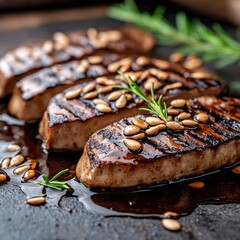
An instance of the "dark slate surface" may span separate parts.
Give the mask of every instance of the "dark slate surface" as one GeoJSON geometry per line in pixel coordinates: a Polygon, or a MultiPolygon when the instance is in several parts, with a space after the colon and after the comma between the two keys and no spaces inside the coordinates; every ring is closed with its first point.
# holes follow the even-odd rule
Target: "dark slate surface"
{"type": "MultiPolygon", "coordinates": [[[[190,215],[180,219],[182,226],[182,231],[177,233],[168,232],[162,228],[160,220],[152,219],[136,219],[128,217],[115,217],[107,218],[87,212],[77,198],[64,198],[61,202],[59,207],[33,207],[25,204],[25,197],[19,188],[8,185],[0,186],[0,240],[74,240],[78,239],[83,240],[95,240],[120,239],[124,240],[165,239],[177,240],[194,239],[240,239],[240,204],[218,205],[210,205],[200,206],[190,215]]],[[[29,39],[46,37],[56,31],[67,31],[94,26],[97,27],[110,27],[117,26],[121,23],[104,18],[96,20],[90,20],[82,22],[69,22],[53,24],[46,26],[42,26],[35,29],[25,29],[6,32],[0,32],[0,54],[2,54],[5,50],[29,39]]],[[[217,72],[228,80],[239,80],[239,67],[233,66],[217,72]]],[[[158,48],[155,52],[165,57],[171,49],[167,48],[158,48]]]]}

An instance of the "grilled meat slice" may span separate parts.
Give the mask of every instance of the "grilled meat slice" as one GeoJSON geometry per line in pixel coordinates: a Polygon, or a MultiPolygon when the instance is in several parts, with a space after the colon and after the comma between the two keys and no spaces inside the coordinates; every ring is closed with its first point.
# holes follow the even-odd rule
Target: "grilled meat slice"
{"type": "Polygon", "coordinates": [[[117,60],[124,59],[123,55],[115,54],[105,54],[100,56],[98,55],[89,57],[79,61],[75,60],[68,63],[55,65],[49,68],[43,69],[36,73],[22,79],[17,83],[13,91],[13,93],[8,106],[8,112],[13,116],[24,121],[29,122],[37,121],[42,118],[43,114],[47,107],[49,101],[53,96],[62,91],[81,82],[85,82],[93,79],[99,76],[111,75],[113,73],[107,69],[108,65],[117,61],[117,60]]]}
{"type": "Polygon", "coordinates": [[[139,53],[148,53],[153,47],[155,43],[153,37],[135,28],[129,27],[123,27],[116,30],[103,30],[89,29],[85,31],[75,32],[67,34],[59,33],[55,33],[52,38],[52,40],[47,40],[36,42],[32,42],[19,47],[8,52],[0,58],[0,99],[10,95],[16,82],[20,79],[38,70],[59,63],[61,63],[76,59],[80,59],[93,54],[101,54],[105,52],[115,52],[128,53],[132,52],[139,53]]]}
{"type": "MultiPolygon", "coordinates": [[[[173,119],[175,121],[175,131],[172,122],[168,123],[165,131],[163,126],[156,131],[154,135],[148,135],[150,126],[148,123],[148,129],[139,131],[145,134],[145,138],[136,142],[131,140],[135,137],[125,135],[124,132],[127,126],[135,124],[131,118],[126,118],[94,133],[85,146],[83,154],[79,161],[76,171],[78,179],[89,187],[113,188],[132,187],[149,184],[154,184],[162,182],[203,173],[209,171],[234,163],[239,160],[240,144],[240,100],[238,99],[227,97],[218,98],[214,97],[201,97],[187,101],[183,108],[176,108],[180,113],[185,112],[189,112],[190,116],[188,120],[180,120],[184,114],[180,115],[176,115],[173,119]]],[[[149,123],[147,116],[139,115],[135,117],[149,123]]]]}
{"type": "MultiPolygon", "coordinates": [[[[40,133],[46,142],[46,148],[51,151],[60,150],[82,150],[85,142],[91,134],[113,122],[118,120],[125,116],[135,116],[138,108],[142,106],[138,101],[129,108],[127,103],[120,108],[116,108],[115,104],[120,101],[124,101],[119,98],[126,98],[121,96],[121,92],[114,99],[111,89],[103,94],[96,95],[89,100],[84,99],[85,92],[80,94],[75,98],[67,100],[65,96],[68,92],[73,92],[78,89],[83,89],[85,85],[83,84],[67,90],[53,98],[46,112],[40,125],[40,133]],[[110,106],[112,110],[108,112],[100,113],[94,103],[94,98],[99,98],[107,102],[106,104],[110,106]],[[130,110],[124,110],[125,107],[130,110]]],[[[125,73],[139,83],[142,88],[150,98],[150,88],[153,80],[155,91],[158,96],[162,95],[167,104],[174,98],[190,98],[207,94],[217,95],[223,91],[225,85],[222,81],[217,79],[205,72],[205,79],[196,79],[192,77],[197,72],[190,72],[178,65],[173,65],[171,72],[170,69],[163,71],[156,68],[150,68],[145,71],[133,72],[125,73]],[[172,70],[174,66],[178,69],[178,73],[172,70]],[[183,75],[190,76],[184,79],[183,75]]],[[[93,92],[100,88],[108,88],[108,85],[120,83],[121,78],[118,76],[110,79],[97,78],[96,83],[96,89],[92,89],[93,92]]],[[[128,93],[127,96],[131,97],[132,95],[128,93]]],[[[153,62],[157,59],[151,59],[153,62]]],[[[94,80],[93,82],[89,84],[94,84],[94,80]]]]}

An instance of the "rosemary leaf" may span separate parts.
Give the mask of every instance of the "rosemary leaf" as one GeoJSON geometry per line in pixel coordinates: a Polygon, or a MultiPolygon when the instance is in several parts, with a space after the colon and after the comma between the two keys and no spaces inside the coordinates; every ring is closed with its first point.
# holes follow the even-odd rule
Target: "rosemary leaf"
{"type": "Polygon", "coordinates": [[[177,45],[179,46],[178,50],[184,54],[196,54],[202,56],[205,61],[210,61],[215,63],[217,67],[224,67],[234,63],[240,63],[240,29],[236,31],[236,38],[231,37],[220,25],[216,23],[210,28],[203,24],[199,19],[189,20],[184,12],[180,12],[176,14],[176,22],[175,26],[168,21],[164,16],[165,8],[161,6],[157,7],[153,14],[146,12],[141,12],[138,8],[134,0],[125,0],[125,2],[121,4],[115,4],[109,11],[109,15],[113,18],[131,23],[153,34],[155,37],[159,45],[177,45]]]}

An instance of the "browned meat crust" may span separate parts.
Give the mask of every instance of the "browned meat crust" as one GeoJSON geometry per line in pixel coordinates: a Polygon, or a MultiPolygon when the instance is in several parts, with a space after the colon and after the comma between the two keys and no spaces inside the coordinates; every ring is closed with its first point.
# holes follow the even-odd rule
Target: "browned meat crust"
{"type": "Polygon", "coordinates": [[[61,63],[76,59],[80,59],[93,54],[101,54],[106,51],[126,53],[132,52],[139,53],[148,53],[154,46],[155,42],[152,36],[135,28],[129,27],[125,27],[115,30],[103,30],[89,29],[85,31],[75,32],[67,34],[59,33],[54,34],[52,40],[47,40],[26,44],[16,48],[8,52],[0,58],[0,99],[10,95],[15,84],[18,80],[40,69],[50,66],[54,64],[61,63]],[[140,38],[136,36],[142,36],[140,38]]]}
{"type": "MultiPolygon", "coordinates": [[[[221,98],[211,97],[202,97],[187,101],[187,107],[177,110],[182,111],[190,111],[193,120],[199,123],[196,127],[186,127],[181,131],[175,131],[168,128],[152,136],[148,136],[141,140],[141,149],[137,152],[133,152],[126,147],[123,142],[126,137],[123,132],[126,126],[132,123],[130,118],[123,119],[99,131],[91,136],[84,149],[84,153],[78,163],[76,172],[79,180],[90,187],[110,187],[114,188],[125,187],[131,187],[148,184],[152,184],[188,176],[199,174],[222,167],[234,163],[239,159],[240,143],[240,100],[226,97],[221,98]],[[197,115],[201,112],[206,113],[210,118],[204,123],[197,121],[197,115]]],[[[136,117],[145,120],[146,116],[141,115],[136,117]]],[[[173,120],[180,122],[177,116],[173,120]]]]}
{"type": "MultiPolygon", "coordinates": [[[[84,94],[82,94],[76,98],[68,100],[65,98],[65,94],[76,89],[82,89],[86,84],[80,84],[73,88],[67,90],[53,98],[43,119],[40,125],[40,133],[46,142],[46,148],[51,151],[60,150],[82,150],[83,146],[90,135],[99,129],[124,117],[136,115],[138,109],[142,104],[136,103],[131,105],[130,111],[122,110],[120,111],[115,105],[117,99],[113,101],[109,101],[108,98],[112,91],[96,96],[92,99],[88,100],[83,99],[84,94]],[[111,106],[112,110],[108,113],[100,113],[93,102],[94,98],[99,98],[104,100],[111,106]]],[[[178,98],[191,98],[204,95],[217,95],[221,93],[225,87],[225,84],[221,81],[212,76],[209,72],[205,72],[205,78],[193,78],[194,75],[198,70],[190,72],[178,65],[172,65],[172,69],[177,67],[178,73],[168,70],[163,71],[156,68],[150,68],[145,71],[125,73],[131,75],[147,93],[150,98],[149,85],[153,78],[155,81],[156,95],[163,95],[165,101],[168,103],[173,99],[178,98]],[[168,87],[179,83],[182,85],[174,88],[168,87]],[[190,77],[183,77],[183,75],[188,76],[190,77]]],[[[119,76],[110,79],[110,81],[115,81],[119,82],[119,76]]],[[[97,87],[104,87],[104,84],[100,86],[97,83],[97,87]]],[[[128,108],[128,104],[122,108],[128,108]]],[[[157,59],[150,59],[151,61],[155,61],[157,59]]]]}

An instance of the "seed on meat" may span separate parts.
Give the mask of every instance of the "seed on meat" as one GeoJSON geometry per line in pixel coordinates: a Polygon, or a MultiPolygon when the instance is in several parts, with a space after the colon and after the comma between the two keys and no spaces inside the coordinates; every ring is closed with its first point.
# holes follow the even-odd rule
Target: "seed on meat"
{"type": "Polygon", "coordinates": [[[96,108],[99,112],[106,113],[112,112],[112,109],[108,106],[107,106],[104,104],[98,104],[97,103],[96,108]]]}
{"type": "Polygon", "coordinates": [[[95,105],[102,104],[108,106],[110,105],[105,101],[105,100],[97,98],[98,99],[94,99],[93,102],[95,105]]]}
{"type": "Polygon", "coordinates": [[[179,114],[177,118],[180,120],[182,120],[187,119],[191,117],[191,114],[186,112],[183,112],[179,114]]]}
{"type": "Polygon", "coordinates": [[[96,77],[96,81],[98,84],[107,85],[105,84],[109,79],[107,77],[98,77],[97,79],[96,77]]]}
{"type": "Polygon", "coordinates": [[[68,100],[71,100],[75,98],[79,97],[82,90],[83,89],[74,89],[76,90],[72,90],[70,91],[65,94],[65,98],[68,100]]]}
{"type": "Polygon", "coordinates": [[[6,158],[2,161],[1,166],[2,169],[8,168],[10,164],[10,160],[12,160],[10,158],[6,158]]]}
{"type": "Polygon", "coordinates": [[[133,139],[138,140],[139,140],[143,139],[145,136],[145,134],[143,133],[139,133],[130,137],[133,139]]]}
{"type": "Polygon", "coordinates": [[[176,53],[171,54],[169,58],[171,62],[175,62],[176,63],[180,62],[184,59],[184,55],[181,53],[178,52],[176,53]]]}
{"type": "Polygon", "coordinates": [[[167,122],[167,127],[172,130],[183,130],[184,129],[184,125],[183,127],[180,123],[174,121],[171,121],[167,122]]]}
{"type": "Polygon", "coordinates": [[[130,70],[131,66],[131,63],[127,64],[123,64],[120,69],[119,71],[123,72],[124,73],[130,70]]]}
{"type": "Polygon", "coordinates": [[[92,99],[98,96],[98,92],[90,92],[86,94],[83,96],[83,99],[92,99]]]}
{"type": "Polygon", "coordinates": [[[120,31],[116,30],[111,30],[104,32],[100,33],[100,39],[101,37],[104,38],[104,36],[106,40],[109,41],[114,42],[119,41],[122,37],[122,33],[120,31]]]}
{"type": "Polygon", "coordinates": [[[13,152],[21,150],[21,147],[19,145],[13,144],[11,146],[10,144],[7,148],[7,149],[9,152],[13,152]]]}
{"type": "Polygon", "coordinates": [[[170,63],[168,61],[157,59],[153,59],[152,62],[155,66],[161,69],[166,69],[170,67],[170,63]]]}
{"type": "Polygon", "coordinates": [[[18,166],[18,165],[22,164],[25,160],[24,156],[20,155],[17,155],[11,159],[10,163],[12,167],[18,166]]]}
{"type": "Polygon", "coordinates": [[[5,174],[0,174],[0,183],[2,183],[6,182],[7,178],[5,174]]]}
{"type": "Polygon", "coordinates": [[[43,50],[46,54],[50,54],[54,49],[54,46],[52,41],[50,40],[46,40],[48,41],[45,41],[42,48],[43,48],[43,50]]]}
{"type": "Polygon", "coordinates": [[[15,169],[14,169],[13,173],[18,175],[30,169],[30,166],[28,165],[26,166],[19,167],[15,169]]]}
{"type": "Polygon", "coordinates": [[[156,126],[148,128],[145,132],[147,135],[152,135],[157,134],[160,130],[158,126],[156,126]]]}
{"type": "Polygon", "coordinates": [[[118,109],[124,108],[126,106],[127,102],[127,100],[125,96],[124,95],[120,96],[120,97],[116,102],[115,104],[118,109]]]}
{"type": "Polygon", "coordinates": [[[156,79],[157,78],[151,77],[149,78],[148,78],[144,85],[144,87],[146,90],[151,91],[151,90],[153,86],[154,91],[155,90],[161,87],[163,84],[156,79]]]}
{"type": "Polygon", "coordinates": [[[132,100],[133,97],[132,94],[125,94],[125,96],[127,100],[128,101],[132,100]]]}
{"type": "Polygon", "coordinates": [[[193,182],[188,184],[189,187],[199,189],[204,187],[206,185],[202,182],[193,182]]]}
{"type": "Polygon", "coordinates": [[[162,224],[164,228],[170,231],[179,231],[181,228],[181,224],[177,221],[173,219],[162,219],[162,224]]]}
{"type": "Polygon", "coordinates": [[[173,100],[171,103],[171,106],[178,108],[181,108],[185,106],[186,102],[186,100],[182,99],[175,99],[177,100],[173,100]]]}
{"type": "Polygon", "coordinates": [[[169,75],[169,73],[164,71],[162,71],[158,69],[153,68],[149,70],[150,73],[155,76],[163,80],[167,79],[169,75]]]}
{"type": "Polygon", "coordinates": [[[63,34],[65,33],[60,32],[56,32],[55,34],[54,32],[53,39],[57,42],[62,42],[60,43],[68,44],[69,43],[69,39],[68,39],[67,35],[63,34]]]}
{"type": "Polygon", "coordinates": [[[173,116],[179,114],[179,111],[176,109],[172,109],[174,108],[166,110],[168,111],[168,115],[173,116]]]}
{"type": "Polygon", "coordinates": [[[199,124],[193,120],[185,119],[187,120],[184,120],[182,121],[183,125],[188,126],[192,127],[190,126],[196,126],[199,124]]]}
{"type": "Polygon", "coordinates": [[[141,142],[140,144],[137,140],[131,139],[124,139],[123,141],[126,147],[131,150],[133,151],[137,151],[141,149],[142,145],[141,147],[141,142]]]}
{"type": "Polygon", "coordinates": [[[34,198],[29,198],[27,201],[28,204],[31,205],[41,205],[46,203],[46,198],[44,197],[32,197],[34,198]]]}
{"type": "Polygon", "coordinates": [[[102,62],[103,61],[103,57],[101,56],[92,56],[88,58],[88,62],[91,64],[98,64],[102,62]]]}
{"type": "Polygon", "coordinates": [[[30,160],[30,167],[32,170],[36,169],[39,164],[39,161],[37,160],[30,160]]]}
{"type": "Polygon", "coordinates": [[[107,87],[103,87],[98,90],[99,93],[107,93],[113,90],[113,87],[111,86],[105,86],[107,87]]]}
{"type": "Polygon", "coordinates": [[[210,78],[211,76],[211,74],[207,72],[202,72],[204,71],[200,72],[194,72],[190,74],[190,76],[191,78],[202,79],[210,78]]]}
{"type": "Polygon", "coordinates": [[[144,66],[148,64],[149,64],[149,58],[148,58],[144,56],[141,56],[136,59],[136,63],[140,66],[144,66]]]}
{"type": "Polygon", "coordinates": [[[146,121],[149,125],[154,126],[159,124],[164,123],[164,121],[157,117],[148,117],[147,116],[146,121]]]}
{"type": "Polygon", "coordinates": [[[177,83],[173,83],[166,86],[166,90],[170,90],[178,88],[180,88],[184,85],[180,82],[175,82],[177,83]]]}
{"type": "Polygon", "coordinates": [[[124,130],[124,134],[127,135],[127,136],[136,134],[140,132],[140,128],[134,125],[128,125],[124,130]]]}
{"type": "Polygon", "coordinates": [[[92,91],[96,88],[96,84],[94,83],[90,83],[86,85],[83,89],[83,93],[87,93],[92,91]]]}
{"type": "Polygon", "coordinates": [[[36,174],[35,170],[29,170],[24,174],[23,178],[26,182],[27,181],[33,178],[33,176],[34,178],[36,174]]]}
{"type": "Polygon", "coordinates": [[[80,64],[79,64],[77,68],[79,72],[83,74],[86,73],[87,69],[87,68],[80,64]]]}
{"type": "Polygon", "coordinates": [[[135,124],[133,125],[140,127],[138,128],[144,129],[144,130],[148,128],[148,125],[142,120],[138,118],[132,117],[131,120],[132,124],[135,124]]]}
{"type": "Polygon", "coordinates": [[[184,67],[191,70],[199,67],[202,65],[202,60],[196,57],[192,57],[192,58],[187,59],[185,63],[184,62],[184,67]]]}
{"type": "Polygon", "coordinates": [[[199,113],[196,118],[199,122],[207,122],[209,118],[209,115],[205,113],[199,113]]]}
{"type": "Polygon", "coordinates": [[[111,72],[116,72],[120,67],[120,63],[118,62],[113,62],[115,63],[110,63],[112,64],[108,65],[108,70],[111,72]]]}

